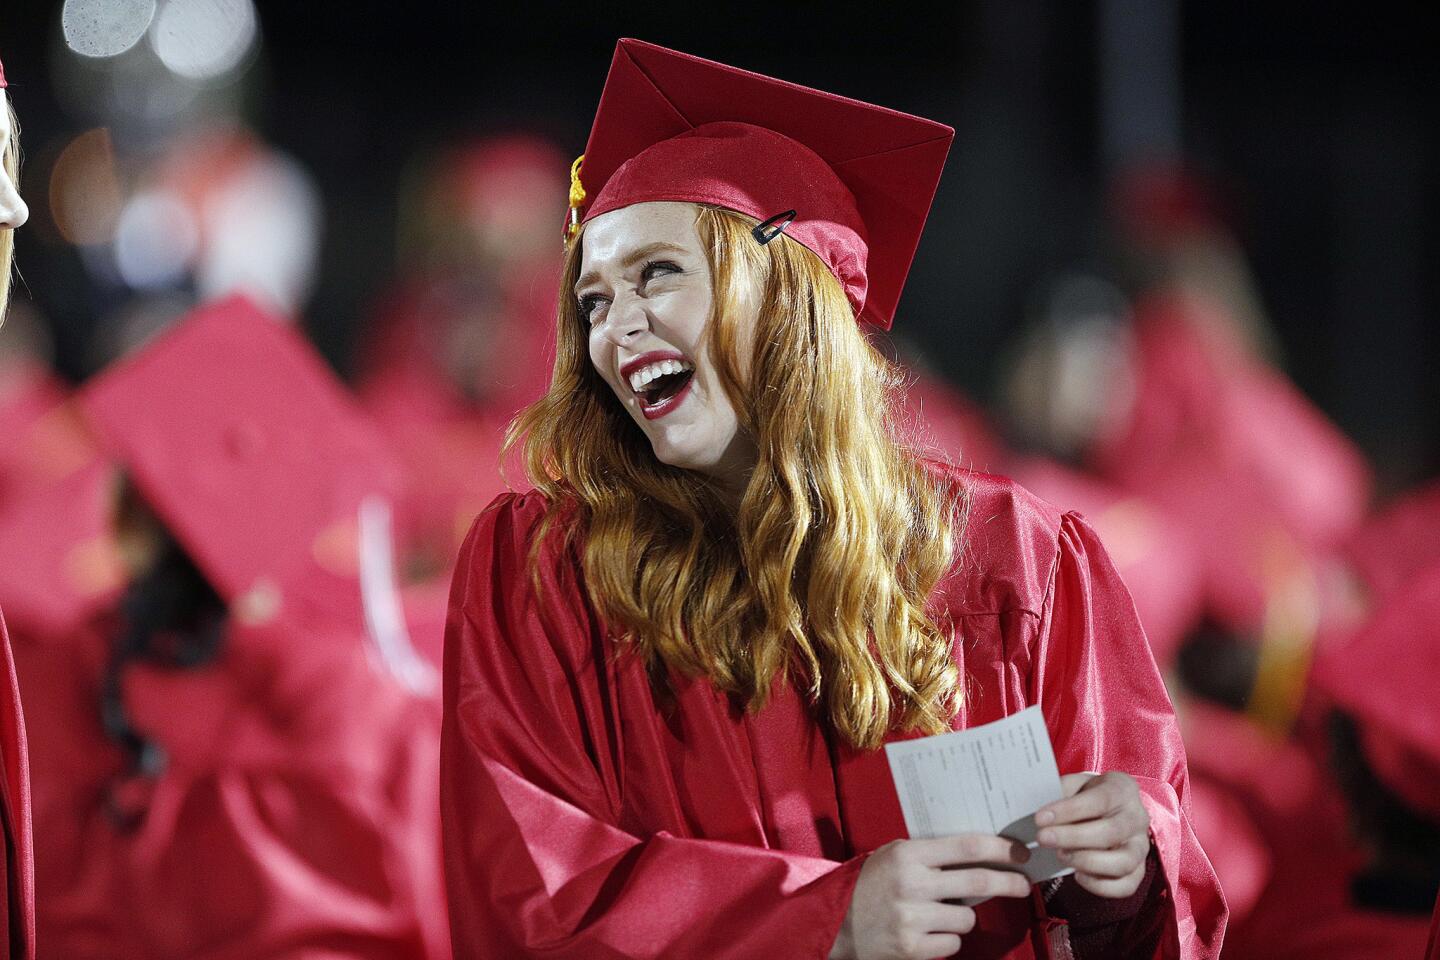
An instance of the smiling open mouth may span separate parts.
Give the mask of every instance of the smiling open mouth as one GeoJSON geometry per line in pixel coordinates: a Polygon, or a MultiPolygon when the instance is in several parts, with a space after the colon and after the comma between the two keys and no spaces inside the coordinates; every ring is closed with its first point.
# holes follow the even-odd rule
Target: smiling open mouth
{"type": "Polygon", "coordinates": [[[655,406],[673,398],[679,394],[690,381],[693,375],[693,370],[683,370],[672,374],[665,374],[655,379],[637,394],[645,406],[655,406]]]}
{"type": "Polygon", "coordinates": [[[649,419],[654,419],[667,413],[683,399],[693,378],[694,368],[691,362],[682,358],[664,358],[657,359],[629,372],[628,377],[629,383],[640,403],[641,413],[649,419]]]}

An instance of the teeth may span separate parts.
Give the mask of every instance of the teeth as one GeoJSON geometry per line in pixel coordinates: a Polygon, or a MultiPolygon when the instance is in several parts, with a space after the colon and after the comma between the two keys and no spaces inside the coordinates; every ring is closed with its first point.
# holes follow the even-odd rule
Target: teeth
{"type": "Polygon", "coordinates": [[[638,393],[644,390],[649,383],[661,376],[692,370],[694,365],[686,361],[664,360],[649,364],[630,375],[630,384],[633,390],[638,393]]]}

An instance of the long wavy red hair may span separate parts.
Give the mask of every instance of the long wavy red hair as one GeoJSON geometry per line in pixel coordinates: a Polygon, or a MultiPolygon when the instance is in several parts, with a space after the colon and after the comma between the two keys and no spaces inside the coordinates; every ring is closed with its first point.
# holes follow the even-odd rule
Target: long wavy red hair
{"type": "Polygon", "coordinates": [[[589,361],[588,332],[571,293],[580,269],[583,232],[568,246],[562,278],[555,367],[549,392],[512,423],[506,449],[520,448],[528,476],[551,503],[542,538],[564,517],[567,534],[577,536],[589,595],[609,628],[656,670],[703,677],[758,710],[778,680],[798,682],[845,740],[860,748],[876,748],[895,725],[934,733],[949,729],[960,692],[951,625],[934,617],[926,602],[953,562],[964,506],[897,434],[890,412],[899,409],[900,374],[863,336],[839,284],[813,253],[783,235],[763,247],[750,235],[755,220],[727,210],[697,206],[697,229],[710,261],[715,304],[707,331],[725,388],[758,449],[758,461],[736,511],[705,476],[663,464],[589,361]],[[739,303],[747,290],[763,290],[755,336],[739,337],[739,303]],[[754,343],[747,365],[738,363],[736,343],[754,343]]]}

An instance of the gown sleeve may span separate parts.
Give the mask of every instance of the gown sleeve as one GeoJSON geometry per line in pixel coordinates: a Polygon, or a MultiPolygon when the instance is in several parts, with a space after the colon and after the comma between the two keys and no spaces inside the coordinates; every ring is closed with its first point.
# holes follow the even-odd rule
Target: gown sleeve
{"type": "Polygon", "coordinates": [[[557,536],[545,538],[533,577],[529,559],[543,500],[503,495],[477,519],[460,554],[446,633],[441,801],[453,945],[457,958],[575,958],[704,957],[722,960],[826,957],[847,909],[862,858],[839,862],[746,845],[625,829],[619,725],[612,707],[614,659],[604,653],[604,633],[583,593],[578,562],[557,536]]]}
{"type": "Polygon", "coordinates": [[[1437,896],[1437,901],[1433,911],[1431,924],[1425,956],[1425,960],[1440,960],[1440,896],[1437,896]]]}
{"type": "Polygon", "coordinates": [[[7,903],[0,914],[0,939],[8,948],[7,956],[21,960],[31,960],[35,954],[35,901],[31,801],[26,734],[13,658],[3,616],[0,614],[0,767],[0,790],[0,818],[3,822],[4,846],[0,851],[0,872],[5,882],[7,903]]]}
{"type": "Polygon", "coordinates": [[[1074,513],[1061,519],[1059,551],[1040,628],[1029,702],[1043,705],[1061,773],[1119,770],[1135,777],[1151,821],[1152,857],[1145,897],[1126,916],[1116,917],[1117,903],[1095,900],[1090,917],[1078,902],[1089,896],[1077,888],[1069,892],[1071,937],[1080,956],[1087,954],[1081,943],[1099,944],[1100,956],[1200,959],[1218,956],[1228,914],[1217,878],[1191,827],[1186,759],[1176,718],[1128,592],[1093,530],[1074,513]]]}
{"type": "MultiPolygon", "coordinates": [[[[217,660],[187,671],[143,662],[129,664],[122,682],[126,709],[137,731],[165,749],[166,769],[150,786],[143,818],[133,831],[106,830],[116,844],[102,868],[112,882],[100,892],[130,886],[122,929],[151,956],[183,956],[192,960],[311,960],[342,955],[353,960],[401,957],[430,960],[450,957],[434,794],[438,771],[436,705],[414,697],[369,660],[351,630],[312,625],[303,628],[278,620],[262,627],[230,626],[217,660]]],[[[86,930],[72,922],[65,931],[78,939],[86,930]]]]}

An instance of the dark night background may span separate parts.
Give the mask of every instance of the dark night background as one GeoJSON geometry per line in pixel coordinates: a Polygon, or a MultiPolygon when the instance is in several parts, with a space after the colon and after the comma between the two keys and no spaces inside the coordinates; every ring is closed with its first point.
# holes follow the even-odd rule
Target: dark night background
{"type": "MultiPolygon", "coordinates": [[[[1097,97],[1105,67],[1101,4],[989,0],[926,7],[882,4],[612,5],[529,2],[502,14],[475,3],[271,0],[258,3],[264,45],[249,81],[249,117],[262,133],[311,168],[324,192],[326,223],[320,280],[305,321],[326,355],[345,372],[367,304],[392,272],[396,186],[404,160],[418,148],[480,131],[539,130],[572,154],[581,152],[616,37],[630,36],[948,122],[959,132],[897,323],[924,347],[936,368],[982,398],[994,389],[994,358],[1023,322],[1034,289],[1059,270],[1098,262],[1108,175],[1097,97]]],[[[1178,114],[1185,162],[1222,185],[1231,226],[1249,257],[1289,374],[1372,457],[1383,495],[1440,470],[1440,300],[1437,296],[1437,60],[1420,4],[1267,4],[1234,0],[1192,1],[1178,5],[1178,114]]],[[[49,60],[61,56],[57,3],[4,0],[0,38],[33,172],[48,144],[83,127],[62,111],[46,80],[49,60]]],[[[43,228],[23,232],[16,257],[30,295],[57,327],[58,365],[72,379],[88,374],[82,346],[96,311],[73,250],[43,228]]],[[[41,187],[28,177],[22,185],[35,206],[41,187]]]]}

